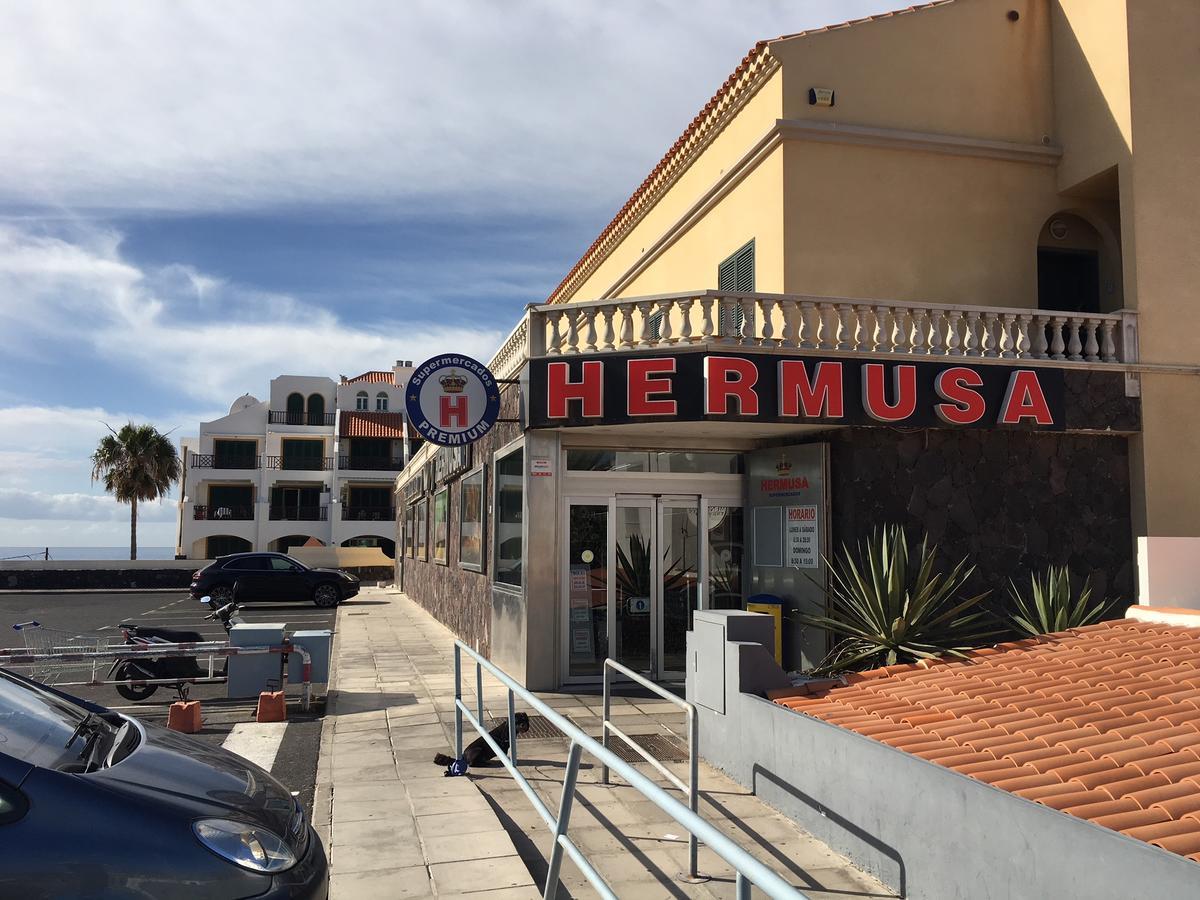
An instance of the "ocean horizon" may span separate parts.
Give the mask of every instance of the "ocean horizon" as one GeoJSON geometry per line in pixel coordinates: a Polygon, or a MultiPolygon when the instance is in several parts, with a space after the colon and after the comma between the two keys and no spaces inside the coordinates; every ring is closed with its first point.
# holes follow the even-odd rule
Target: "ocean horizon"
{"type": "MultiPolygon", "coordinates": [[[[64,547],[60,546],[40,547],[16,546],[10,547],[0,546],[0,560],[25,559],[43,560],[48,550],[50,560],[113,560],[129,558],[129,546],[111,547],[64,547]]],[[[175,558],[175,547],[147,546],[138,545],[138,560],[170,560],[175,558]]]]}

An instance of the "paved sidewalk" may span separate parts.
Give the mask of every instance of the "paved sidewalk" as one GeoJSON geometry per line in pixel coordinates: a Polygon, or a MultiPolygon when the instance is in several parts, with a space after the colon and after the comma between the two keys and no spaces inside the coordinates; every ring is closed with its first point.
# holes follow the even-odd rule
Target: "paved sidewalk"
{"type": "MultiPolygon", "coordinates": [[[[453,635],[416,604],[396,592],[367,589],[359,603],[339,609],[335,672],[323,731],[314,819],[332,856],[331,900],[418,897],[474,897],[489,900],[519,900],[541,896],[534,880],[544,881],[550,832],[503,767],[472,769],[470,778],[444,778],[430,760],[436,752],[452,753],[454,725],[453,635]]],[[[631,787],[599,785],[599,770],[585,758],[570,833],[621,898],[731,898],[734,894],[732,871],[710,850],[700,847],[700,871],[712,880],[694,886],[675,879],[687,866],[687,833],[631,787]]],[[[701,814],[813,898],[895,896],[715,769],[700,764],[701,814]]],[[[520,765],[551,811],[558,808],[567,747],[565,740],[524,738],[517,743],[520,765]]],[[[676,706],[656,698],[614,697],[614,718],[629,735],[684,733],[684,715],[676,706]]],[[[603,699],[598,695],[551,693],[538,696],[593,736],[599,735],[603,699]]],[[[596,896],[572,862],[564,860],[559,898],[596,896]]],[[[505,718],[507,692],[485,675],[484,706],[488,717],[505,718]]],[[[465,694],[474,709],[474,666],[464,668],[465,694]]],[[[686,763],[674,767],[686,781],[686,763]]],[[[647,764],[641,772],[658,777],[647,764]]]]}

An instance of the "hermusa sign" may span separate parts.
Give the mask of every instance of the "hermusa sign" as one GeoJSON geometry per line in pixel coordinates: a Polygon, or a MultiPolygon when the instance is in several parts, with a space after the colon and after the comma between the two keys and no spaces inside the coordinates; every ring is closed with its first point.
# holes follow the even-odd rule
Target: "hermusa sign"
{"type": "Polygon", "coordinates": [[[497,383],[488,368],[474,359],[456,354],[447,354],[429,359],[415,369],[406,389],[406,406],[410,423],[423,438],[435,444],[450,446],[471,444],[493,429],[499,415],[499,395],[497,383]]]}
{"type": "Polygon", "coordinates": [[[1004,427],[1060,430],[1064,428],[1064,378],[1061,369],[906,360],[899,362],[751,354],[682,353],[650,356],[610,355],[562,359],[533,359],[529,374],[529,427],[578,426],[643,422],[717,420],[907,426],[1004,427]]]}

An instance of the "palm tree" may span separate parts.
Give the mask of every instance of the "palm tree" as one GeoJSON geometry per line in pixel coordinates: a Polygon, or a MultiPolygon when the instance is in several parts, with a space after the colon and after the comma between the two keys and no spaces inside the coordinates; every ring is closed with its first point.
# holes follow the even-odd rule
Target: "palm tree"
{"type": "Polygon", "coordinates": [[[137,560],[137,504],[139,500],[147,501],[161,499],[181,476],[181,464],[175,448],[167,438],[150,425],[135,425],[130,422],[117,431],[106,425],[111,433],[102,438],[92,456],[92,481],[102,480],[106,491],[113,494],[118,501],[131,503],[131,531],[130,560],[137,560]]]}

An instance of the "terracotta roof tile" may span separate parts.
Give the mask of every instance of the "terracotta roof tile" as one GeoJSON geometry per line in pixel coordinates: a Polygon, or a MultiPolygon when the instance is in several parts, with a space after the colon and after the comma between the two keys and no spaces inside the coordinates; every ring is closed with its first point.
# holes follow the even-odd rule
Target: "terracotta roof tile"
{"type": "Polygon", "coordinates": [[[347,383],[378,383],[395,384],[394,374],[392,371],[370,370],[347,380],[347,383]]]}
{"type": "Polygon", "coordinates": [[[403,437],[403,413],[396,412],[342,411],[340,418],[340,437],[366,437],[399,439],[403,437]]]}
{"type": "Polygon", "coordinates": [[[966,659],[922,665],[898,665],[845,677],[846,684],[823,687],[821,696],[782,697],[775,702],[863,734],[957,772],[1200,862],[1200,628],[1131,618],[974,651],[966,659]]]}

